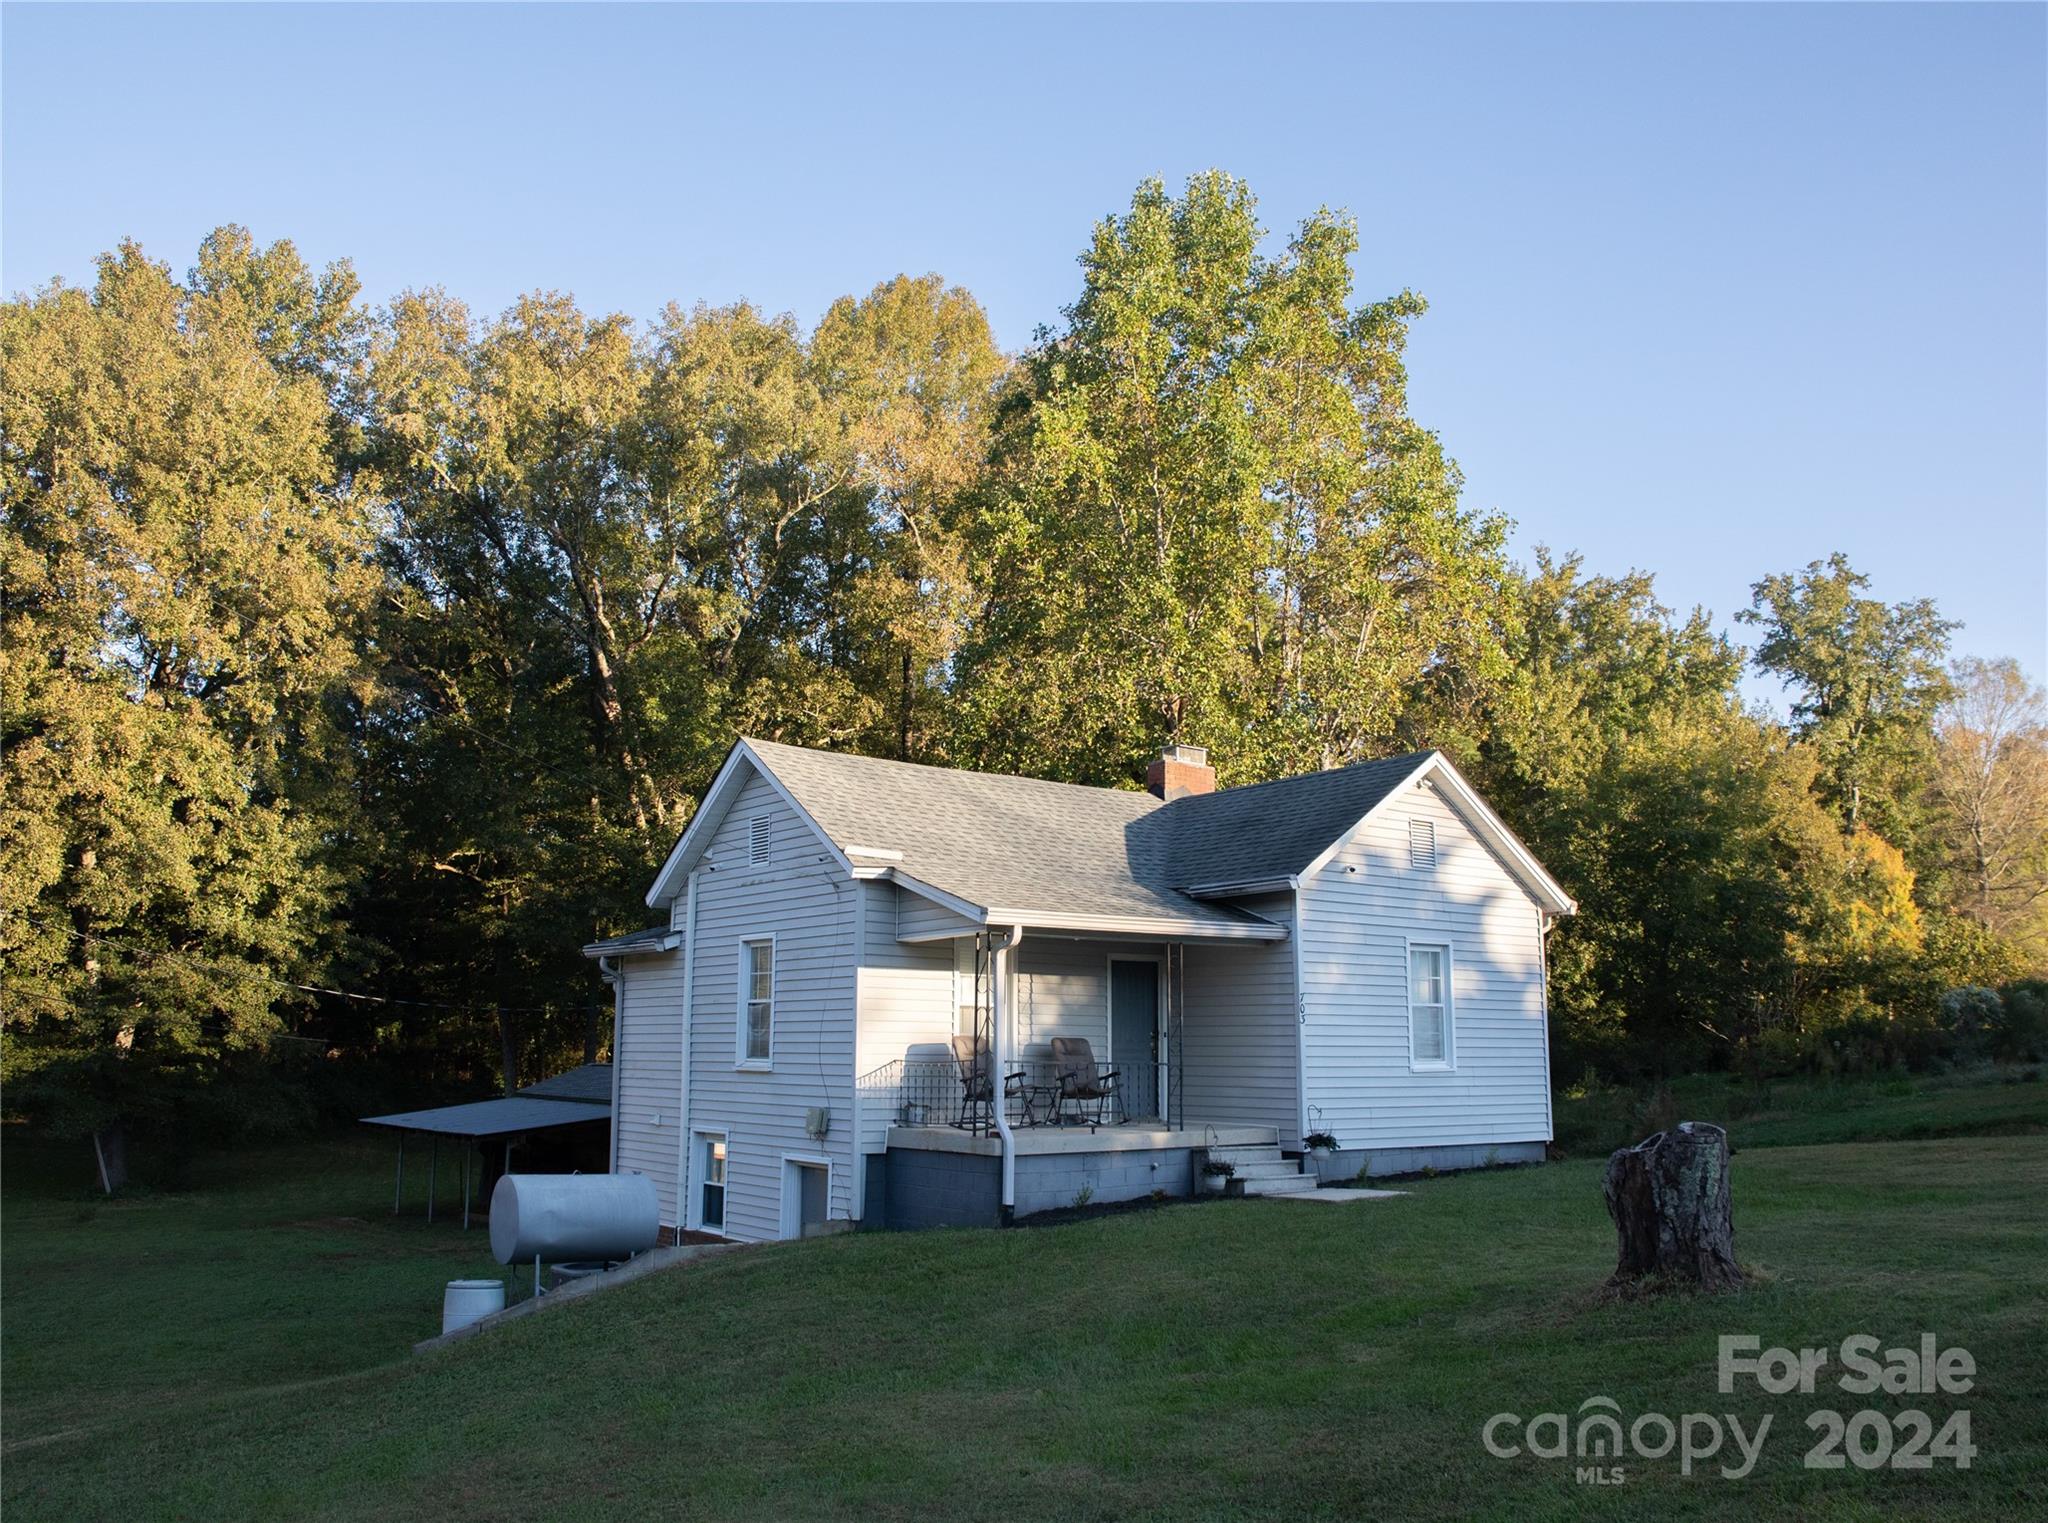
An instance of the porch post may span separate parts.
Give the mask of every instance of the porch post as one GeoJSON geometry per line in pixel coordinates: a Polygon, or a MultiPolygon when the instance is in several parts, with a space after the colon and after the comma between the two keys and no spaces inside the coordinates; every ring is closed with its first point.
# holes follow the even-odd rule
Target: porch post
{"type": "Polygon", "coordinates": [[[990,1006],[992,1017],[990,1087],[992,1091],[991,1106],[1001,1147],[1001,1218],[1007,1224],[1015,1205],[1015,1145],[1003,1092],[1003,1075],[1010,1071],[1008,1019],[1009,1013],[1005,997],[1011,960],[1025,930],[1019,924],[1001,936],[990,936],[991,989],[990,1006]]]}
{"type": "Polygon", "coordinates": [[[1181,942],[1167,942],[1158,1002],[1166,1006],[1161,1013],[1165,1025],[1159,1034],[1159,1063],[1152,1082],[1159,1086],[1159,1120],[1171,1129],[1180,1126],[1180,977],[1181,942]]]}

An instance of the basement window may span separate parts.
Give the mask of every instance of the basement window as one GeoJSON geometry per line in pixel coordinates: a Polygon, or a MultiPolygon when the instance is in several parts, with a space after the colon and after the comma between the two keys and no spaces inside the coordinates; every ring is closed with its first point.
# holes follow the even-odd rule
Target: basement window
{"type": "Polygon", "coordinates": [[[725,1207],[727,1141],[723,1135],[701,1134],[701,1179],[699,1226],[714,1231],[723,1231],[725,1207]]]}
{"type": "Polygon", "coordinates": [[[748,866],[756,867],[768,865],[771,855],[772,818],[766,814],[751,816],[749,824],[748,866]]]}
{"type": "Polygon", "coordinates": [[[1409,857],[1411,868],[1433,868],[1436,864],[1436,842],[1434,822],[1424,818],[1411,818],[1409,822],[1409,857]]]}

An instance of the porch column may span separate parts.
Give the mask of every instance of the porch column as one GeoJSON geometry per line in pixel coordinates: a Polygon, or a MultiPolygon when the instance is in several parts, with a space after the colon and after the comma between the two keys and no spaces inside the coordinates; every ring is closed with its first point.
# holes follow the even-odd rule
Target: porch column
{"type": "Polygon", "coordinates": [[[1166,1128],[1179,1128],[1183,1121],[1176,1088],[1180,1078],[1183,965],[1183,943],[1169,942],[1165,945],[1162,969],[1162,1021],[1154,1076],[1160,1121],[1166,1128]]]}
{"type": "Polygon", "coordinates": [[[991,994],[991,1059],[990,1086],[993,1092],[991,1105],[1001,1148],[1001,1213],[1007,1222],[1015,1204],[1015,1144],[1004,1101],[1002,1076],[1011,1070],[1010,1009],[1006,998],[1008,978],[1015,951],[1025,931],[1020,924],[1001,935],[990,936],[991,994]]]}

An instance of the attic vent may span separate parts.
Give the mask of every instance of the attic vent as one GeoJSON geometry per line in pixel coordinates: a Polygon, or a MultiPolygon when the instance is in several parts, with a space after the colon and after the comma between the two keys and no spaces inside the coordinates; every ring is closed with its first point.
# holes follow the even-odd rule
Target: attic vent
{"type": "Polygon", "coordinates": [[[748,862],[750,866],[765,866],[770,860],[772,818],[766,814],[751,816],[749,824],[748,862]]]}
{"type": "Polygon", "coordinates": [[[1423,818],[1411,818],[1409,822],[1409,856],[1411,868],[1431,868],[1436,864],[1436,846],[1434,822],[1423,818]]]}

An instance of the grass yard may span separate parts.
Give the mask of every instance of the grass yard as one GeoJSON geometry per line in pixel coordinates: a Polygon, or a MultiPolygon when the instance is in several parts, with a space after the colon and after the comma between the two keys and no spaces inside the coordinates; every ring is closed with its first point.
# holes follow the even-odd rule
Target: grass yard
{"type": "Polygon", "coordinates": [[[1571,1155],[1604,1154],[1682,1119],[1713,1120],[1727,1126],[1736,1149],[1874,1141],[1899,1141],[1968,1136],[2048,1134],[2048,1084],[2039,1065],[1986,1065],[1937,1074],[1917,1075],[1894,1073],[1826,1079],[1798,1078],[1753,1081],[1738,1075],[1704,1074],[1680,1078],[1664,1085],[1630,1088],[1572,1087],[1555,1102],[1556,1142],[1571,1155]]]}
{"type": "Polygon", "coordinates": [[[441,1282],[491,1267],[482,1234],[388,1218],[389,1151],[358,1140],[214,1163],[190,1194],[100,1206],[33,1148],[8,1145],[4,1227],[4,1504],[8,1520],[87,1518],[1237,1518],[1980,1518],[2048,1511],[2048,1135],[1745,1149],[1734,1171],[1738,1250],[1769,1278],[1736,1297],[1620,1302],[1596,1292],[1613,1256],[1595,1160],[1414,1182],[1409,1199],[1343,1208],[1271,1201],[1193,1203],[1030,1230],[848,1236],[715,1257],[418,1358],[406,1346],[436,1328],[441,1282]],[[1494,1412],[1566,1412],[1604,1394],[1625,1413],[1772,1415],[1762,1461],[1746,1480],[1680,1476],[1677,1458],[1630,1462],[1623,1486],[1579,1485],[1570,1462],[1488,1456],[1479,1431],[1494,1412]],[[1925,1330],[1976,1355],[1979,1383],[1967,1397],[1851,1397],[1825,1382],[1813,1397],[1716,1393],[1716,1335],[1829,1346],[1863,1330],[1908,1345],[1925,1330]],[[1968,1470],[1804,1470],[1808,1411],[1969,1408],[1977,1456],[1968,1470]]]}

